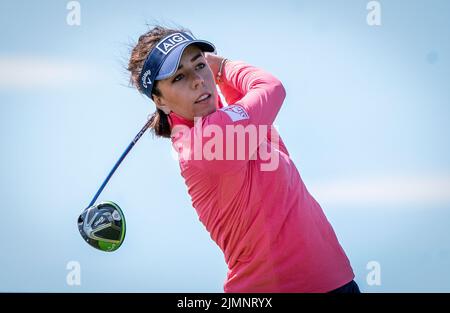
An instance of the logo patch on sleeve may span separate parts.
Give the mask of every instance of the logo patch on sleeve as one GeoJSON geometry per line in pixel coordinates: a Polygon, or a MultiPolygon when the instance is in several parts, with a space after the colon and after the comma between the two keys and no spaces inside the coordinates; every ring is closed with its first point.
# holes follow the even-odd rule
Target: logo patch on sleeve
{"type": "Polygon", "coordinates": [[[220,110],[226,113],[231,119],[234,122],[242,120],[249,119],[249,116],[247,112],[243,107],[236,105],[230,105],[228,106],[220,109],[220,110]]]}

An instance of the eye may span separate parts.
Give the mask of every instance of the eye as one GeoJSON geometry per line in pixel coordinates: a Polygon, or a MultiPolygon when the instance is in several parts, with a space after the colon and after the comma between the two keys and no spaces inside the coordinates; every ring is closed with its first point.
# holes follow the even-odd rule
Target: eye
{"type": "Polygon", "coordinates": [[[207,65],[204,63],[199,63],[196,68],[201,69],[202,69],[207,65]]]}
{"type": "Polygon", "coordinates": [[[178,74],[173,80],[173,82],[176,82],[182,79],[184,76],[183,74],[178,74]]]}

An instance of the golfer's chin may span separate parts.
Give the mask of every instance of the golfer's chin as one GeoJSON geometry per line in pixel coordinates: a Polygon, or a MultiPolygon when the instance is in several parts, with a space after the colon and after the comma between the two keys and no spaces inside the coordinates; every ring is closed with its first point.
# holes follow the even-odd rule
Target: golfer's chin
{"type": "Polygon", "coordinates": [[[204,117],[215,112],[217,109],[216,105],[212,103],[205,106],[200,106],[195,108],[195,112],[194,116],[200,118],[200,117],[204,117]]]}
{"type": "Polygon", "coordinates": [[[199,112],[196,112],[194,115],[194,120],[196,119],[203,118],[215,112],[216,110],[217,109],[213,107],[213,108],[199,112]]]}

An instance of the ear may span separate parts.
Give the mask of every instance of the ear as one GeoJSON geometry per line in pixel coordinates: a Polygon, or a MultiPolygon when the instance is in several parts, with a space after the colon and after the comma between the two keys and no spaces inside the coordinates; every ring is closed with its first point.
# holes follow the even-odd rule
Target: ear
{"type": "Polygon", "coordinates": [[[169,107],[168,106],[163,104],[161,97],[157,96],[153,96],[153,99],[157,108],[163,111],[166,115],[170,114],[171,111],[169,107]]]}

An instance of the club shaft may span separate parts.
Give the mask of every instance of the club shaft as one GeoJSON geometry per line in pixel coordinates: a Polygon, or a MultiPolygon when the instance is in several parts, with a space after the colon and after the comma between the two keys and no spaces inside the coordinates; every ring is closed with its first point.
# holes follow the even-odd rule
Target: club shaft
{"type": "Polygon", "coordinates": [[[149,127],[153,120],[149,119],[142,129],[139,132],[128,146],[124,152],[114,166],[105,180],[101,186],[88,206],[88,208],[92,206],[96,201],[99,196],[105,187],[112,176],[129,152],[149,127]]]}

